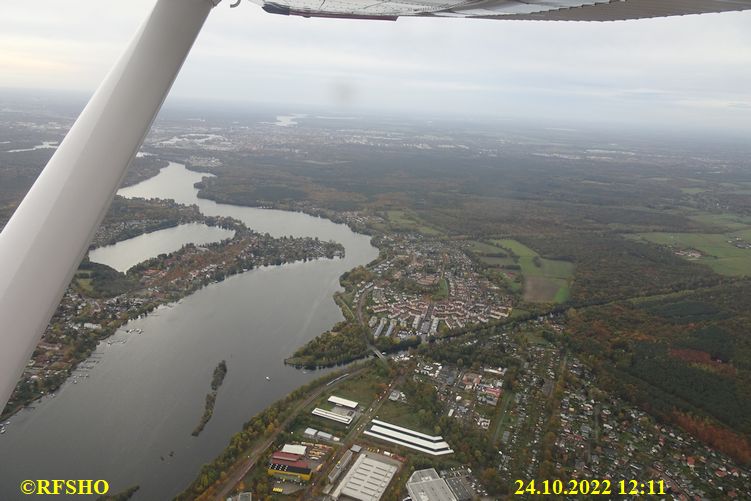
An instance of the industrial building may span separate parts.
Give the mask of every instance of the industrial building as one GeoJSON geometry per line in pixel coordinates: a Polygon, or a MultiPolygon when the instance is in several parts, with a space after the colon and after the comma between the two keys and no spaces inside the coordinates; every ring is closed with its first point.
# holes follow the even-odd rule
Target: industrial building
{"type": "Polygon", "coordinates": [[[337,442],[340,440],[338,437],[334,437],[332,434],[322,431],[311,428],[306,428],[303,433],[304,436],[310,439],[318,439],[337,442]]]}
{"type": "Polygon", "coordinates": [[[285,444],[282,450],[273,452],[269,461],[268,475],[287,480],[291,479],[309,481],[312,473],[310,465],[305,459],[305,453],[308,449],[303,445],[297,445],[285,444]]]}
{"type": "Polygon", "coordinates": [[[269,463],[268,472],[269,475],[284,479],[293,479],[305,481],[310,481],[312,471],[306,461],[290,462],[277,461],[269,463]]]}
{"type": "Polygon", "coordinates": [[[429,469],[415,471],[410,477],[406,485],[407,490],[412,500],[413,501],[457,501],[457,498],[449,487],[446,481],[439,476],[435,469],[431,468],[429,469]]]}
{"type": "Polygon", "coordinates": [[[365,431],[364,434],[370,436],[428,454],[436,456],[450,454],[454,452],[444,440],[442,436],[431,436],[412,430],[378,420],[372,420],[370,429],[365,431]]]}
{"type": "Polygon", "coordinates": [[[297,454],[292,454],[281,451],[278,451],[273,453],[271,457],[271,461],[297,461],[301,459],[301,456],[297,454]]]}
{"type": "Polygon", "coordinates": [[[333,484],[347,467],[351,461],[353,457],[354,452],[350,449],[345,452],[341,459],[334,465],[328,476],[329,483],[333,484]]]}
{"type": "Polygon", "coordinates": [[[336,408],[332,411],[327,410],[319,408],[315,408],[312,412],[312,414],[321,417],[337,422],[347,425],[351,424],[354,418],[354,413],[350,411],[350,412],[346,414],[341,412],[336,412],[336,408]]]}
{"type": "Polygon", "coordinates": [[[348,408],[353,410],[357,408],[358,402],[338,397],[333,395],[328,398],[328,402],[332,403],[336,405],[348,408]]]}
{"type": "Polygon", "coordinates": [[[307,447],[302,445],[285,444],[281,451],[285,453],[294,454],[300,456],[304,456],[307,451],[307,447]]]}
{"type": "Polygon", "coordinates": [[[382,497],[398,468],[396,463],[382,456],[366,452],[362,452],[358,457],[331,495],[334,500],[344,499],[362,501],[377,501],[382,497]]]}
{"type": "Polygon", "coordinates": [[[269,463],[268,470],[268,475],[284,479],[293,479],[306,481],[310,480],[312,471],[309,464],[304,458],[306,447],[297,445],[286,444],[281,451],[276,451],[272,453],[269,463]]]}

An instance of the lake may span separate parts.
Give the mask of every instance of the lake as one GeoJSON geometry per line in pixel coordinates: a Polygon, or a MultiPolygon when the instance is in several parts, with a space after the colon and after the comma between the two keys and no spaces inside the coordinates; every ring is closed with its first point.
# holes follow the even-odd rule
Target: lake
{"type": "Polygon", "coordinates": [[[169,499],[186,487],[204,464],[217,455],[246,420],[286,394],[322,373],[306,373],[284,365],[283,360],[297,348],[343,318],[331,295],[340,289],[338,277],[350,268],[370,262],[379,255],[369,238],[328,220],[299,213],[235,206],[199,199],[193,184],[204,176],[172,162],[155,177],[119,191],[124,197],[169,198],[185,204],[197,204],[204,214],[236,217],[254,230],[275,235],[311,236],[342,243],[347,251],[343,259],[302,262],[254,270],[206,287],[172,305],[161,307],[148,316],[131,322],[102,344],[54,397],[48,397],[12,417],[6,433],[0,437],[0,500],[23,499],[18,487],[23,479],[106,479],[115,493],[135,484],[142,488],[133,499],[169,499]],[[218,395],[213,416],[199,438],[189,435],[201,417],[214,366],[226,359],[229,371],[218,395]]]}
{"type": "Polygon", "coordinates": [[[234,237],[234,231],[205,225],[200,223],[189,223],[148,233],[110,245],[97,248],[89,252],[89,257],[91,261],[107,265],[121,272],[125,272],[134,265],[163,253],[167,254],[181,249],[186,244],[191,243],[199,245],[220,241],[234,237]]]}

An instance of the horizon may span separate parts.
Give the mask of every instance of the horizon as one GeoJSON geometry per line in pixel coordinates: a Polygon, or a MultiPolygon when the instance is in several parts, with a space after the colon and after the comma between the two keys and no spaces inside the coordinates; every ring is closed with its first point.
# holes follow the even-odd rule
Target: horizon
{"type": "MultiPolygon", "coordinates": [[[[532,116],[519,116],[472,113],[461,114],[436,111],[415,112],[408,110],[373,109],[341,110],[323,103],[313,104],[276,103],[189,98],[169,95],[154,121],[154,126],[172,120],[186,120],[197,118],[208,120],[229,120],[238,121],[296,113],[306,115],[302,120],[326,114],[348,116],[358,120],[404,120],[404,124],[418,124],[422,122],[429,125],[458,123],[467,124],[479,130],[500,132],[513,126],[543,133],[567,133],[580,140],[589,134],[596,134],[592,141],[608,139],[627,141],[637,139],[674,142],[673,147],[678,147],[677,143],[690,142],[691,146],[711,146],[719,143],[728,143],[740,147],[748,146],[746,129],[726,129],[688,124],[634,123],[605,120],[562,118],[549,119],[532,116]]],[[[7,112],[58,114],[72,122],[84,108],[94,89],[90,92],[74,90],[32,90],[0,87],[0,113],[7,112]]]]}
{"type": "MultiPolygon", "coordinates": [[[[290,18],[263,13],[259,7],[246,2],[231,10],[224,1],[210,16],[166,102],[168,109],[184,101],[213,100],[215,106],[239,106],[319,107],[340,112],[410,114],[463,117],[528,119],[561,123],[611,124],[630,128],[704,130],[742,135],[751,131],[751,35],[748,30],[751,12],[743,12],[607,23],[570,23],[402,18],[396,22],[290,18]]],[[[17,88],[31,92],[64,91],[90,95],[123,50],[154,1],[144,0],[112,5],[86,0],[63,4],[49,0],[10,6],[0,24],[0,89],[17,88]]]]}

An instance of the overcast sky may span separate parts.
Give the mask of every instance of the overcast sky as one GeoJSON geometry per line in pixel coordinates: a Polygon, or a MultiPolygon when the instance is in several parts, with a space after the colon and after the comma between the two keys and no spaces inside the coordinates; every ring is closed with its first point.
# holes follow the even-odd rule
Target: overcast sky
{"type": "MultiPolygon", "coordinates": [[[[557,23],[405,18],[390,22],[307,19],[267,14],[247,0],[236,10],[225,0],[210,16],[173,89],[171,96],[253,102],[324,105],[334,110],[381,109],[410,112],[435,111],[472,115],[525,116],[545,120],[568,121],[586,120],[735,129],[751,132],[751,12],[610,23],[557,23]]],[[[59,89],[92,92],[126,45],[155,0],[5,0],[0,18],[0,88],[59,89]]]]}

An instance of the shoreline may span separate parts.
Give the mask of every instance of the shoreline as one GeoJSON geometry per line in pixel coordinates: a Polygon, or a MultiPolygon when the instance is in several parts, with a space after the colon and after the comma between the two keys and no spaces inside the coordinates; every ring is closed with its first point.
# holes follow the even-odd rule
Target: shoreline
{"type": "MultiPolygon", "coordinates": [[[[334,259],[343,258],[345,251],[340,243],[321,242],[320,245],[336,247],[336,251],[320,255],[310,252],[296,259],[282,258],[278,256],[254,258],[244,266],[234,269],[215,270],[211,277],[181,289],[170,291],[161,297],[150,297],[146,305],[140,308],[137,315],[114,319],[105,327],[96,332],[93,337],[81,343],[79,347],[95,341],[94,345],[79,352],[75,350],[59,378],[55,378],[49,386],[45,386],[27,398],[21,398],[17,403],[11,398],[0,416],[0,421],[6,421],[20,411],[27,408],[49,396],[53,396],[65,383],[69,381],[80,364],[90,359],[101,343],[107,340],[133,320],[147,316],[161,307],[167,307],[210,285],[219,283],[230,277],[248,272],[258,268],[313,261],[320,259],[334,259]]],[[[229,246],[247,236],[267,238],[272,242],[280,242],[282,239],[259,235],[239,221],[233,220],[235,233],[233,238],[206,246],[229,246]]],[[[157,256],[135,266],[121,275],[138,274],[147,265],[161,258],[157,256]]],[[[194,245],[190,244],[177,251],[166,255],[164,259],[178,258],[194,245]]],[[[14,391],[14,396],[25,381],[26,377],[22,375],[14,391]]],[[[222,220],[231,218],[206,217],[221,226],[222,220]]],[[[306,237],[292,240],[313,243],[313,239],[306,237]]],[[[104,301],[108,298],[93,298],[85,295],[87,299],[104,301]]],[[[130,297],[140,298],[137,292],[130,297]]],[[[61,304],[66,300],[65,295],[61,304]]],[[[71,286],[68,291],[75,288],[71,286]]]]}

